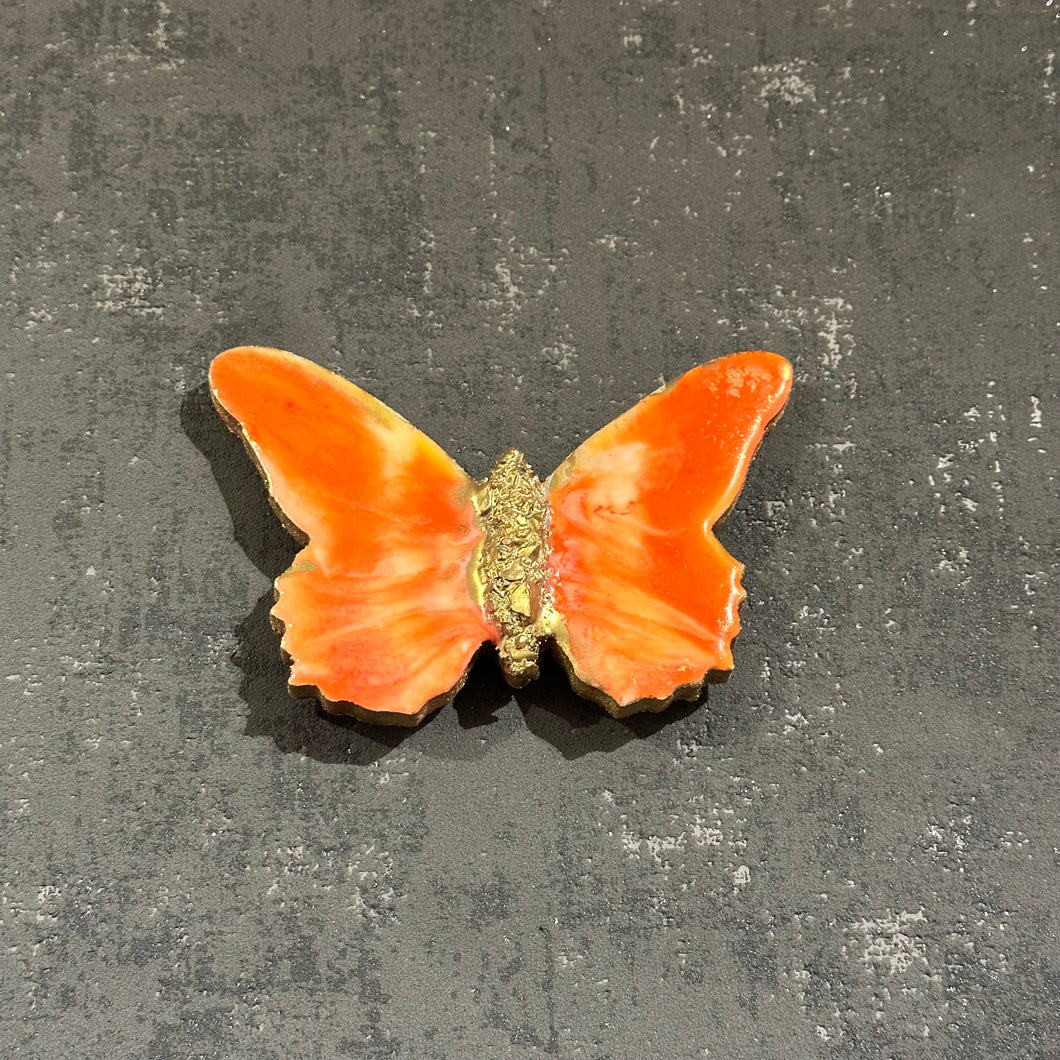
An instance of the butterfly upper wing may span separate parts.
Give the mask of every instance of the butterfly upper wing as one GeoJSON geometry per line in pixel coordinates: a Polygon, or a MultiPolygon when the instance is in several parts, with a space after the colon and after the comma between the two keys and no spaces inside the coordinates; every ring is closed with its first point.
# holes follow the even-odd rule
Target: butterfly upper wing
{"type": "Polygon", "coordinates": [[[288,353],[259,347],[239,347],[220,354],[210,366],[210,387],[215,404],[247,445],[288,528],[306,543],[289,570],[277,579],[273,615],[284,627],[282,646],[291,659],[291,688],[319,695],[329,709],[387,723],[413,724],[456,693],[479,646],[497,636],[471,592],[469,574],[481,536],[472,501],[473,481],[440,447],[377,399],[324,368],[288,353]]]}
{"type": "Polygon", "coordinates": [[[693,369],[666,388],[651,395],[588,439],[554,472],[548,483],[550,554],[548,574],[556,615],[554,636],[576,687],[620,717],[639,709],[660,709],[676,695],[696,692],[709,671],[732,669],[731,642],[739,629],[738,607],[744,596],[740,581],[742,565],[726,552],[711,530],[736,500],[750,462],[768,426],[781,413],[791,387],[792,368],[784,358],[765,352],[746,352],[727,356],[693,369]]]}

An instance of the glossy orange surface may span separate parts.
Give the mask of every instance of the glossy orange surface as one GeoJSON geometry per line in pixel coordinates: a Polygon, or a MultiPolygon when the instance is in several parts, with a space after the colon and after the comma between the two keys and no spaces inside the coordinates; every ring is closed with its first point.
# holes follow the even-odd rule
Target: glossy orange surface
{"type": "Polygon", "coordinates": [[[470,564],[481,537],[471,499],[474,483],[435,443],[371,395],[317,365],[282,351],[242,346],[218,355],[209,370],[213,401],[244,440],[266,478],[272,498],[295,535],[307,542],[290,569],[277,579],[273,615],[284,627],[282,646],[291,659],[291,687],[320,696],[331,709],[389,723],[414,724],[458,689],[479,645],[497,636],[469,591],[470,564]]]}
{"type": "Polygon", "coordinates": [[[780,414],[790,391],[792,372],[787,360],[768,352],[747,352],[724,357],[694,369],[595,433],[549,479],[550,537],[549,577],[557,619],[554,635],[578,682],[605,695],[605,704],[617,714],[644,700],[665,700],[681,687],[697,685],[710,671],[732,669],[731,641],[739,630],[738,606],[744,595],[739,578],[743,568],[718,542],[711,529],[735,501],[751,460],[770,422],[780,414]]]}
{"type": "Polygon", "coordinates": [[[273,617],[283,628],[282,647],[291,660],[291,689],[318,696],[329,709],[384,723],[414,724],[456,694],[478,647],[488,640],[525,664],[508,677],[532,669],[538,645],[552,639],[565,660],[575,688],[619,716],[643,709],[659,709],[675,696],[693,696],[707,673],[732,668],[731,642],[739,629],[742,566],[717,542],[712,528],[734,502],[763,433],[782,410],[790,390],[791,368],[783,358],[764,352],[739,353],[695,368],[593,435],[541,487],[527,466],[524,477],[505,475],[513,456],[502,457],[487,483],[476,484],[437,445],[385,405],[337,375],[290,353],[243,346],[218,355],[209,371],[213,400],[233,430],[240,434],[268,483],[271,499],[292,533],[306,545],[277,582],[273,617]]]}

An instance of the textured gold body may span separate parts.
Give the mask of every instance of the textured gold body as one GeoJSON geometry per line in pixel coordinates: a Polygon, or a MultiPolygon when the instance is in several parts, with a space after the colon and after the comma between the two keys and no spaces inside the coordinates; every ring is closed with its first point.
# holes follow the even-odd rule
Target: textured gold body
{"type": "Polygon", "coordinates": [[[484,535],[472,574],[472,589],[490,619],[502,633],[497,649],[503,673],[510,684],[517,688],[538,676],[537,659],[542,641],[551,636],[554,614],[548,592],[544,564],[546,556],[546,500],[544,487],[522,453],[510,448],[498,460],[488,476],[475,491],[474,501],[484,535]]]}

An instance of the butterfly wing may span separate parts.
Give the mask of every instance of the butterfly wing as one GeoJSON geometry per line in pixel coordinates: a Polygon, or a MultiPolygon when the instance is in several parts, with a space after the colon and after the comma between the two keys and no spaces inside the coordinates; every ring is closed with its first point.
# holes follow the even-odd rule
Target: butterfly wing
{"type": "Polygon", "coordinates": [[[738,607],[744,596],[740,580],[742,565],[725,551],[712,531],[736,499],[752,458],[768,427],[781,413],[791,387],[792,369],[784,358],[765,352],[744,352],[696,367],[667,387],[651,395],[588,439],[554,473],[548,481],[550,532],[549,582],[556,612],[554,638],[576,688],[620,717],[641,709],[659,710],[674,698],[693,698],[708,673],[732,669],[731,642],[739,630],[738,607]]]}
{"type": "Polygon", "coordinates": [[[210,367],[210,387],[215,404],[232,429],[240,434],[266,481],[274,505],[290,531],[305,544],[289,570],[277,578],[273,619],[284,627],[282,646],[291,661],[291,690],[319,697],[328,709],[383,723],[417,724],[426,714],[448,701],[461,686],[477,648],[497,637],[472,593],[469,578],[481,537],[472,501],[473,481],[441,448],[392,410],[351,383],[309,361],[279,350],[244,346],[219,354],[210,367]]]}

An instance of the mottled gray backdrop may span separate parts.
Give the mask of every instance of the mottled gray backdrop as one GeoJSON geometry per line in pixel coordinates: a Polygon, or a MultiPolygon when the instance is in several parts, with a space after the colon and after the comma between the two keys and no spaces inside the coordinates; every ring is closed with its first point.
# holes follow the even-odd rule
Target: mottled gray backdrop
{"type": "Polygon", "coordinates": [[[1057,353],[1060,342],[1060,2],[431,0],[4,0],[0,5],[0,230],[4,333],[0,431],[4,826],[0,905],[0,1055],[45,1060],[640,1058],[1054,1058],[1060,1056],[1060,844],[1057,658],[1057,353]],[[763,448],[722,540],[747,566],[748,599],[734,677],[699,705],[623,725],[574,696],[557,667],[513,697],[486,657],[455,704],[411,734],[336,721],[288,695],[267,617],[271,581],[293,554],[238,443],[219,425],[202,384],[211,355],[245,341],[291,348],[342,371],[424,428],[476,475],[514,444],[545,474],[594,429],[686,367],[737,348],[774,348],[797,366],[790,411],[763,448]]]}

